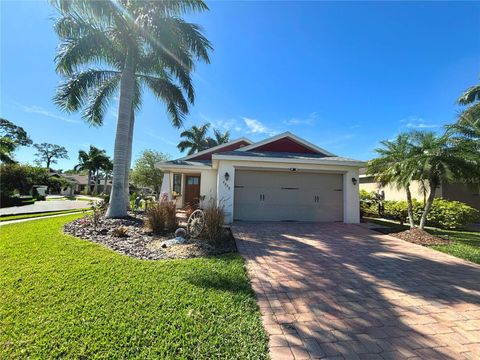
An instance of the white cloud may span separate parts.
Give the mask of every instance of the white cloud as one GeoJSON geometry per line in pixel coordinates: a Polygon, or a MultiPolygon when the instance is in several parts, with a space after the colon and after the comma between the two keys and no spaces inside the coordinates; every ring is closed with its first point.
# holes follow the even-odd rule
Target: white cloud
{"type": "Polygon", "coordinates": [[[80,121],[68,118],[58,115],[39,106],[34,105],[30,106],[24,106],[22,105],[24,111],[26,112],[38,114],[48,117],[56,119],[61,120],[68,123],[80,123],[80,121]]]}
{"type": "Polygon", "coordinates": [[[429,121],[417,116],[410,116],[410,117],[400,120],[400,123],[404,124],[405,127],[413,129],[421,129],[434,128],[438,128],[443,126],[439,124],[435,124],[429,121]]]}
{"type": "Polygon", "coordinates": [[[276,134],[277,132],[269,128],[261,122],[255,119],[248,118],[246,117],[242,117],[247,128],[247,133],[252,134],[267,134],[271,136],[276,134]]]}
{"type": "Polygon", "coordinates": [[[308,116],[303,118],[301,117],[298,118],[296,117],[286,120],[285,119],[282,123],[285,125],[294,125],[292,126],[299,125],[309,125],[313,124],[318,117],[317,112],[313,112],[308,115],[308,116]]]}
{"type": "Polygon", "coordinates": [[[220,119],[212,119],[205,115],[201,113],[199,114],[200,118],[206,122],[210,123],[213,128],[218,129],[225,131],[230,131],[241,132],[243,131],[242,124],[240,124],[239,120],[235,119],[236,118],[220,119]]]}

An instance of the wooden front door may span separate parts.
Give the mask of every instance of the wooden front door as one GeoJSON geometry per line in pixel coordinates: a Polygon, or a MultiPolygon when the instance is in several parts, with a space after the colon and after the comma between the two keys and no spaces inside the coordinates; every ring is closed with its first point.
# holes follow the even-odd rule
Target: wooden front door
{"type": "Polygon", "coordinates": [[[188,205],[195,206],[199,204],[200,192],[200,176],[191,176],[187,175],[186,177],[185,192],[185,201],[184,206],[188,205]]]}

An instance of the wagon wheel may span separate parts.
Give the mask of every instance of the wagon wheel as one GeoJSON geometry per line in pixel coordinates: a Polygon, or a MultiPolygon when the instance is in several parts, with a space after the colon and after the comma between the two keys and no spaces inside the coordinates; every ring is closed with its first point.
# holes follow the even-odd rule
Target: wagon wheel
{"type": "Polygon", "coordinates": [[[198,237],[201,233],[205,225],[204,213],[202,210],[198,209],[193,212],[190,216],[187,221],[187,232],[194,238],[198,237]]]}

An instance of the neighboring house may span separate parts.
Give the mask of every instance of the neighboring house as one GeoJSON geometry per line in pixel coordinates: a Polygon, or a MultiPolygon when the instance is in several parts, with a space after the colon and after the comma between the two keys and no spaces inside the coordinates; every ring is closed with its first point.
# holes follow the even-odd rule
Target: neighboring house
{"type": "Polygon", "coordinates": [[[287,132],[256,143],[244,138],[238,139],[176,160],[158,163],[157,166],[165,172],[161,194],[164,198],[176,194],[177,207],[183,207],[188,204],[195,205],[201,200],[204,206],[212,200],[224,207],[226,224],[235,221],[341,221],[348,223],[359,223],[359,202],[358,169],[366,165],[362,162],[337,156],[291,133],[287,132]]]}
{"type": "MultiPolygon", "coordinates": [[[[476,190],[462,183],[451,183],[453,184],[442,183],[436,190],[436,196],[449,200],[454,200],[463,202],[475,208],[480,209],[480,188],[477,184],[476,190]]],[[[360,169],[360,190],[365,190],[369,192],[383,192],[386,200],[406,200],[406,194],[404,189],[398,189],[393,186],[387,186],[383,187],[379,182],[375,181],[374,176],[366,174],[366,169],[360,169]]],[[[419,181],[413,181],[410,186],[412,197],[418,200],[422,201],[426,195],[419,181]]]]}
{"type": "MultiPolygon", "coordinates": [[[[57,175],[61,176],[70,182],[71,186],[67,188],[62,189],[61,195],[70,196],[70,195],[79,194],[87,190],[88,182],[88,175],[80,174],[66,174],[62,173],[57,175]]],[[[104,178],[99,178],[98,191],[100,193],[105,193],[109,194],[111,190],[112,183],[111,179],[107,181],[107,186],[104,192],[104,178]]],[[[92,176],[90,183],[90,191],[94,191],[95,181],[95,176],[92,176]]]]}

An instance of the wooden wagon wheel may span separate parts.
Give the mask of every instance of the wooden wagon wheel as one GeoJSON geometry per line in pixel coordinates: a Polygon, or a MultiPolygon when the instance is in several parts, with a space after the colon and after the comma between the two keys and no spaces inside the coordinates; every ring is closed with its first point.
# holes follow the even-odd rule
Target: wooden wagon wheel
{"type": "Polygon", "coordinates": [[[205,225],[204,213],[201,209],[196,209],[190,216],[187,221],[187,230],[188,234],[194,238],[198,237],[201,233],[202,232],[205,225]]]}

